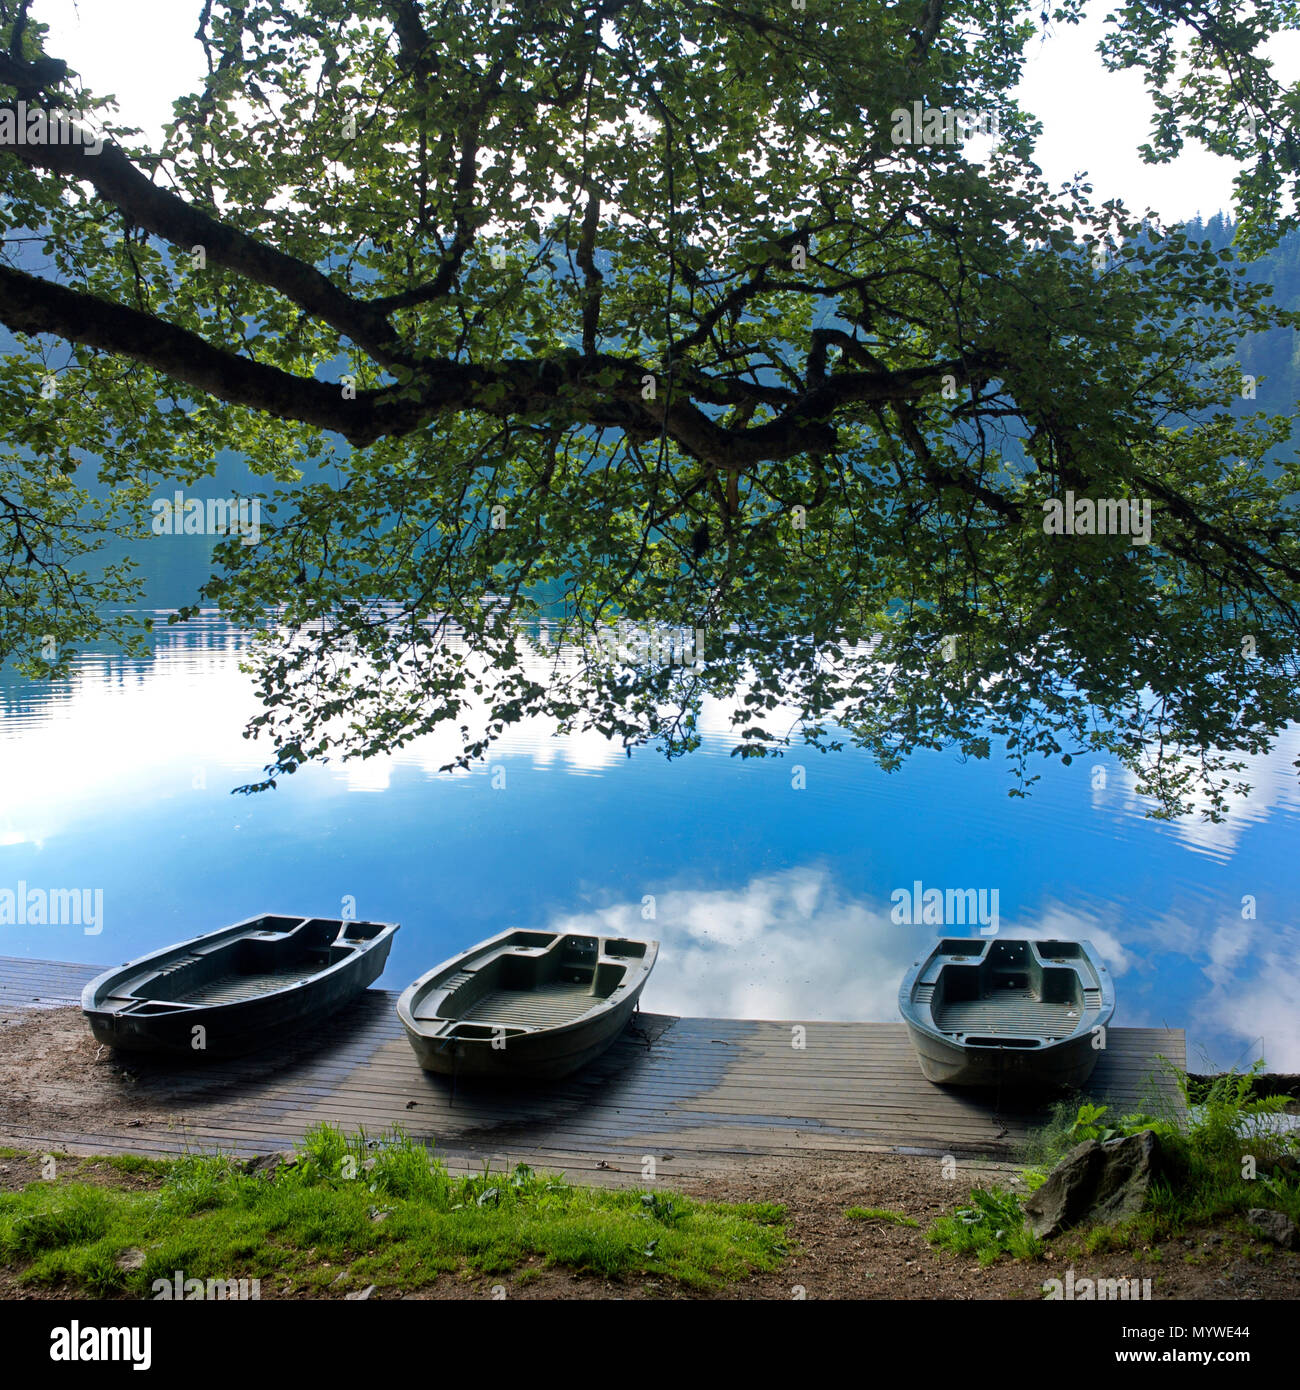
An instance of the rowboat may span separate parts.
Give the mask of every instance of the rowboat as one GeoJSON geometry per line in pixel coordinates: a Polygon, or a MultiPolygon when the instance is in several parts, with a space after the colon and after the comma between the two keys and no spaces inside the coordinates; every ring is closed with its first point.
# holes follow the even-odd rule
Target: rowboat
{"type": "Polygon", "coordinates": [[[519,929],[503,932],[440,964],[410,985],[400,997],[396,1010],[421,1068],[448,1075],[542,1080],[560,1078],[584,1066],[605,1051],[628,1024],[658,954],[658,942],[519,929]]]}
{"type": "Polygon", "coordinates": [[[925,1077],[935,1083],[957,1086],[1009,1085],[1022,1088],[1079,1086],[1089,1078],[1105,1043],[1105,1031],[1114,1013],[1115,997],[1111,977],[1088,941],[943,939],[911,966],[900,985],[899,1006],[925,1077]]]}
{"type": "Polygon", "coordinates": [[[287,1042],[358,995],[382,973],[397,925],[373,922],[264,915],[158,950],[98,975],[83,990],[82,1007],[97,1041],[124,1050],[183,1054],[192,1058],[241,1055],[276,1042],[287,1042]]]}

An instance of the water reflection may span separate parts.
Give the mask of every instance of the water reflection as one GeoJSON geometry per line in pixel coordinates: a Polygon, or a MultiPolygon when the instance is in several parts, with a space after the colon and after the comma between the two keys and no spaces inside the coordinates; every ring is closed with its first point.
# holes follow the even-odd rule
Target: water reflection
{"type": "Polygon", "coordinates": [[[891,892],[913,885],[998,890],[1003,933],[1092,939],[1117,979],[1119,1024],[1186,1027],[1191,1059],[1222,1064],[1266,1055],[1271,1067],[1300,1071],[1300,933],[1291,919],[1300,872],[1294,849],[1299,804],[1291,763],[1300,752],[1300,732],[1292,730],[1271,757],[1250,759],[1254,790],[1222,825],[1150,822],[1132,781],[1111,763],[1099,788],[1088,764],[1047,768],[1030,801],[1008,799],[1004,767],[924,754],[888,777],[858,753],[747,762],[729,758],[730,709],[715,701],[704,711],[701,753],[671,764],[589,733],[557,737],[553,723],[536,719],[509,732],[484,765],[454,775],[438,772],[456,748],[454,731],[433,734],[388,757],[306,769],[259,798],[230,797],[230,787],[257,777],[265,757],[241,732],[255,705],[250,679],[237,670],[244,639],[211,618],[158,632],[151,661],[85,656],[70,680],[51,687],[0,678],[0,888],[102,888],[105,930],[93,938],[74,927],[0,926],[0,952],[105,963],[266,909],[338,915],[349,897],[360,915],[403,922],[383,984],[394,987],[488,933],[523,924],[659,936],[664,948],[643,1002],[653,1011],[794,1020],[895,1018],[899,976],[941,928],[891,922],[891,892]]]}

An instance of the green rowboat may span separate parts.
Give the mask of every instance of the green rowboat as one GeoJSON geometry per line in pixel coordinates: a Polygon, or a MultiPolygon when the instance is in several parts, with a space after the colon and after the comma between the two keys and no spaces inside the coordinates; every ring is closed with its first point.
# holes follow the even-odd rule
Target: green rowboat
{"type": "Polygon", "coordinates": [[[511,930],[493,937],[432,969],[409,986],[398,1000],[397,1013],[422,1069],[448,1075],[544,1080],[560,1078],[584,1066],[607,1049],[627,1025],[658,955],[658,942],[530,930],[511,930]]]}

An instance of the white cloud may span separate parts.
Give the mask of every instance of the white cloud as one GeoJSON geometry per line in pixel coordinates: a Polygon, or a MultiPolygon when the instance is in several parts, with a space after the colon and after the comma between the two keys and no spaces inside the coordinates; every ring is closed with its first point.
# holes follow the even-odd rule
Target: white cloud
{"type": "Polygon", "coordinates": [[[1216,1024],[1241,1040],[1250,1055],[1244,1059],[1245,1066],[1257,1059],[1252,1043],[1260,1047],[1269,1071],[1300,1072],[1300,939],[1300,931],[1291,928],[1258,933],[1251,956],[1240,955],[1237,959],[1258,961],[1252,976],[1242,979],[1242,972],[1230,976],[1214,971],[1215,985],[1205,1002],[1205,1022],[1216,1024]]]}
{"type": "Polygon", "coordinates": [[[548,929],[658,937],[662,944],[660,956],[644,1004],[653,1011],[690,1016],[808,1020],[896,1020],[898,984],[920,941],[917,929],[892,924],[887,899],[877,908],[839,897],[824,866],[808,866],[753,878],[741,888],[677,889],[656,894],[656,918],[643,920],[639,900],[561,917],[547,924],[548,929]]]}
{"type": "MultiPolygon", "coordinates": [[[[1207,797],[1195,797],[1193,814],[1175,821],[1155,822],[1161,831],[1173,835],[1190,849],[1225,862],[1233,857],[1246,830],[1279,814],[1300,812],[1300,784],[1294,764],[1300,756],[1300,723],[1284,729],[1270,752],[1258,755],[1239,755],[1245,769],[1231,779],[1248,783],[1252,787],[1248,796],[1229,795],[1225,819],[1217,823],[1200,819],[1200,813],[1208,804],[1207,797]]],[[[1124,794],[1123,813],[1145,818],[1154,802],[1137,794],[1137,777],[1122,767],[1117,774],[1124,794]]]]}

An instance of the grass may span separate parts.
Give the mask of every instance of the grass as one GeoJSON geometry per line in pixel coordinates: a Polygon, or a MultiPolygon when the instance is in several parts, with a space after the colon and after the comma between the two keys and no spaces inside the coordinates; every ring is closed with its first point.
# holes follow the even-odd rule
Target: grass
{"type": "Polygon", "coordinates": [[[102,1155],[82,1160],[74,1172],[73,1177],[106,1167],[123,1174],[159,1178],[165,1176],[174,1160],[158,1159],[132,1154],[102,1155]]]}
{"type": "Polygon", "coordinates": [[[918,1221],[902,1213],[886,1209],[854,1206],[847,1209],[844,1214],[847,1219],[857,1221],[882,1221],[909,1227],[920,1227],[918,1221]]]}
{"type": "Polygon", "coordinates": [[[182,1270],[186,1278],[258,1278],[280,1292],[348,1291],[371,1284],[403,1290],[430,1284],[441,1274],[503,1275],[539,1262],[611,1278],[652,1275],[706,1288],[778,1267],[786,1251],[782,1206],[699,1202],[674,1194],[584,1188],[520,1165],[512,1171],[455,1178],[421,1146],[395,1130],[374,1139],[323,1125],[307,1134],[297,1164],[278,1168],[273,1179],[244,1173],[240,1165],[218,1155],[112,1163],[116,1169],[152,1179],[144,1188],[125,1189],[82,1182],[74,1171],[66,1181],[32,1183],[19,1192],[0,1194],[0,1263],[29,1285],[67,1285],[93,1295],[150,1297],[152,1283],[182,1270]],[[144,1252],[139,1269],[121,1268],[121,1257],[129,1250],[144,1252]]]}
{"type": "Polygon", "coordinates": [[[974,1254],[981,1265],[991,1265],[1004,1255],[1024,1259],[1038,1259],[1046,1247],[1028,1230],[1018,1194],[995,1186],[971,1189],[969,1205],[937,1220],[927,1233],[927,1239],[936,1247],[964,1255],[974,1254]]]}
{"type": "MultiPolygon", "coordinates": [[[[1060,1101],[1048,1121],[1030,1137],[1020,1157],[1029,1164],[1024,1180],[1031,1191],[1041,1185],[1056,1162],[1083,1139],[1101,1142],[1150,1129],[1159,1137],[1166,1171],[1150,1188],[1144,1210],[1125,1221],[1072,1234],[1068,1247],[1089,1254],[1150,1248],[1190,1230],[1226,1224],[1246,1236],[1245,1212],[1252,1207],[1272,1207],[1300,1221],[1300,1134],[1270,1128],[1269,1119],[1285,1110],[1286,1096],[1258,1096],[1253,1082],[1263,1062],[1249,1069],[1198,1082],[1170,1066],[1184,1104],[1176,1109],[1113,1117],[1105,1105],[1060,1101]]],[[[934,1245],[961,1253],[974,1253],[985,1265],[1004,1255],[1035,1259],[1045,1247],[1028,1232],[1016,1194],[996,1189],[971,1191],[970,1205],[938,1221],[926,1235],[934,1245]]]]}

